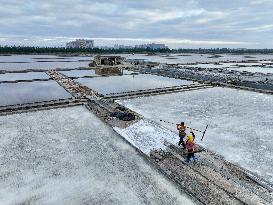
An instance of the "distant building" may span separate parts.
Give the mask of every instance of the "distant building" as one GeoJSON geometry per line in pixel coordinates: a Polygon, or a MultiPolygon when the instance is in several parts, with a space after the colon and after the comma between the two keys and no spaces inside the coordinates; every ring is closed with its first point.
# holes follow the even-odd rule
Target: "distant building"
{"type": "Polygon", "coordinates": [[[96,46],[95,48],[108,50],[109,49],[113,49],[113,47],[107,46],[96,46]]]}
{"type": "Polygon", "coordinates": [[[233,50],[242,51],[247,51],[249,49],[245,48],[236,48],[233,50]]]}
{"type": "Polygon", "coordinates": [[[77,40],[69,42],[66,44],[66,48],[94,48],[94,40],[77,39],[76,39],[77,40]]]}
{"type": "Polygon", "coordinates": [[[131,46],[121,45],[115,44],[117,45],[114,45],[114,49],[132,49],[135,48],[131,46]]]}
{"type": "Polygon", "coordinates": [[[169,49],[167,48],[169,47],[164,44],[160,44],[152,43],[150,44],[136,45],[135,48],[148,49],[156,50],[157,49],[169,49]]]}

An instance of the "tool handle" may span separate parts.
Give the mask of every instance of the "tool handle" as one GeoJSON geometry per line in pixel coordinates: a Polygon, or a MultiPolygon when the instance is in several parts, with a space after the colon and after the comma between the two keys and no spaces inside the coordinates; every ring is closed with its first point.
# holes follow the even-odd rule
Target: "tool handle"
{"type": "Polygon", "coordinates": [[[203,133],[201,140],[202,141],[207,130],[208,126],[209,125],[207,125],[204,132],[203,133]]]}

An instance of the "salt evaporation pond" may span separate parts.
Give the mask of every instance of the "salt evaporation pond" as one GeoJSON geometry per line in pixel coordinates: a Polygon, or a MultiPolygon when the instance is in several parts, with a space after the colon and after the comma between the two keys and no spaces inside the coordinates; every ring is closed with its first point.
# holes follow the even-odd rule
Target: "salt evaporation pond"
{"type": "MultiPolygon", "coordinates": [[[[58,68],[71,68],[88,67],[88,65],[94,57],[79,57],[75,56],[67,57],[63,57],[52,55],[12,55],[10,56],[0,56],[0,70],[11,70],[16,71],[30,69],[41,69],[48,70],[58,68]]],[[[213,55],[207,54],[171,54],[170,56],[164,55],[158,55],[136,54],[135,55],[129,54],[116,54],[127,58],[128,59],[143,59],[147,61],[151,61],[156,62],[173,64],[182,63],[208,62],[231,61],[236,61],[249,60],[245,55],[239,55],[221,54],[221,57],[217,58],[213,58],[213,55]]],[[[273,59],[272,55],[252,55],[253,58],[251,60],[260,60],[265,59],[269,60],[273,59]]]]}
{"type": "MultiPolygon", "coordinates": [[[[213,88],[209,89],[157,96],[139,98],[122,101],[120,103],[150,119],[151,119],[176,132],[175,126],[160,122],[160,119],[176,123],[184,121],[193,128],[203,130],[208,123],[209,127],[204,140],[201,144],[211,150],[223,155],[226,159],[254,172],[268,180],[273,182],[273,142],[272,138],[273,134],[273,96],[246,91],[223,88],[213,88]]],[[[201,133],[198,133],[198,140],[200,144],[201,133]]]]}
{"type": "Polygon", "coordinates": [[[262,67],[258,67],[254,66],[256,67],[242,67],[232,68],[228,68],[228,70],[244,71],[255,73],[257,72],[264,73],[264,74],[271,73],[272,75],[273,71],[273,68],[262,67]]]}
{"type": "Polygon", "coordinates": [[[69,77],[73,77],[77,78],[85,76],[100,76],[96,74],[95,75],[95,70],[91,70],[92,69],[88,70],[78,70],[64,71],[60,71],[60,72],[69,77]]]}
{"type": "Polygon", "coordinates": [[[65,89],[60,86],[57,82],[51,80],[49,81],[41,81],[31,82],[9,83],[1,83],[0,86],[0,106],[12,105],[37,102],[54,100],[70,98],[72,97],[69,93],[65,91],[65,89]]]}
{"type": "Polygon", "coordinates": [[[78,81],[84,85],[102,94],[117,93],[129,91],[133,91],[145,89],[158,88],[173,86],[184,85],[188,85],[194,83],[191,81],[189,81],[171,78],[153,75],[147,74],[141,74],[137,75],[133,75],[113,76],[106,77],[90,78],[81,78],[76,80],[78,81]]]}
{"type": "Polygon", "coordinates": [[[184,65],[185,67],[189,67],[196,68],[194,67],[203,68],[223,68],[227,68],[228,70],[245,71],[251,72],[256,73],[254,72],[267,73],[273,73],[273,68],[269,67],[262,67],[263,63],[263,61],[262,61],[258,63],[243,63],[237,64],[233,63],[229,63],[213,64],[214,63],[208,64],[198,64],[188,65],[184,65]]]}
{"type": "Polygon", "coordinates": [[[113,205],[158,204],[183,204],[190,205],[194,203],[171,182],[139,155],[137,151],[133,148],[108,126],[102,122],[84,107],[73,107],[60,109],[25,113],[0,117],[0,191],[1,205],[30,204],[64,204],[68,205],[81,204],[109,204],[113,205]]]}
{"type": "Polygon", "coordinates": [[[52,55],[12,55],[10,56],[0,56],[0,70],[17,71],[29,69],[50,70],[50,69],[63,68],[70,68],[87,67],[90,62],[92,58],[90,57],[60,57],[52,55]]]}
{"type": "Polygon", "coordinates": [[[49,76],[44,72],[29,72],[25,73],[10,73],[0,74],[0,81],[9,81],[24,80],[41,79],[49,79],[49,76]]]}
{"type": "MultiPolygon", "coordinates": [[[[100,75],[95,73],[97,72],[93,69],[84,69],[86,70],[80,69],[76,69],[78,70],[63,71],[59,71],[69,77],[77,78],[88,77],[93,77],[102,76],[100,75]]],[[[123,70],[121,75],[130,75],[135,73],[137,72],[127,70],[123,70]]],[[[111,75],[110,73],[109,75],[111,75]]]]}
{"type": "Polygon", "coordinates": [[[196,68],[194,67],[202,68],[224,68],[227,66],[224,64],[195,64],[191,65],[183,65],[186,67],[196,68]]]}
{"type": "Polygon", "coordinates": [[[221,54],[219,58],[217,56],[215,59],[214,55],[206,54],[199,54],[189,53],[185,54],[181,53],[179,54],[170,54],[169,56],[165,55],[157,55],[137,54],[133,55],[127,54],[122,54],[122,56],[127,58],[130,59],[142,59],[148,61],[163,63],[173,64],[182,63],[180,64],[186,63],[207,62],[231,61],[261,60],[272,60],[273,56],[271,55],[251,55],[251,59],[244,55],[221,54]]]}

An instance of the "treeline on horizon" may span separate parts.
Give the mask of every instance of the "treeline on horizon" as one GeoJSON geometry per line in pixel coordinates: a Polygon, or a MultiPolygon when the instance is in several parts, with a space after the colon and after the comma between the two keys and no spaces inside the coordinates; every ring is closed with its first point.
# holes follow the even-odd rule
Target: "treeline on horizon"
{"type": "Polygon", "coordinates": [[[222,54],[226,53],[235,54],[273,54],[273,49],[239,49],[217,48],[213,48],[207,49],[203,48],[195,49],[187,49],[183,48],[179,49],[155,49],[157,50],[147,48],[147,49],[136,48],[126,49],[118,49],[110,48],[106,49],[100,48],[76,48],[54,47],[39,47],[17,46],[0,46],[0,54],[57,54],[110,54],[133,53],[190,53],[213,54],[222,54]]]}

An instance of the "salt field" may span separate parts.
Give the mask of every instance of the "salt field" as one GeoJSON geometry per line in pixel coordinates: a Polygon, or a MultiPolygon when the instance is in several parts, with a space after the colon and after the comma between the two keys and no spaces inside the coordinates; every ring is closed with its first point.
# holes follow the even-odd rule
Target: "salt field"
{"type": "Polygon", "coordinates": [[[31,82],[9,83],[1,83],[0,86],[0,106],[29,103],[45,101],[63,99],[72,97],[69,93],[64,90],[59,84],[54,81],[39,81],[35,82],[31,82]]]}
{"type": "Polygon", "coordinates": [[[117,204],[133,204],[194,204],[191,200],[144,159],[126,142],[108,126],[83,107],[74,107],[53,110],[34,112],[4,116],[0,117],[0,185],[0,192],[1,204],[5,205],[26,204],[117,204]]]}
{"type": "Polygon", "coordinates": [[[41,79],[49,79],[49,76],[44,72],[29,72],[25,73],[10,73],[0,74],[0,81],[9,81],[24,80],[41,79]]]}
{"type": "MultiPolygon", "coordinates": [[[[143,59],[147,61],[172,64],[183,63],[209,62],[230,61],[236,61],[249,60],[248,56],[242,55],[238,55],[222,54],[218,57],[215,58],[214,55],[206,54],[194,54],[188,53],[190,54],[180,54],[160,55],[154,55],[138,54],[132,55],[128,54],[124,54],[123,56],[129,59],[143,59]]],[[[268,60],[272,60],[273,56],[271,55],[250,55],[252,56],[251,60],[263,60],[267,59],[268,60]]]]}
{"type": "Polygon", "coordinates": [[[69,77],[75,77],[79,78],[77,77],[90,76],[97,76],[99,75],[95,74],[95,70],[91,70],[92,69],[88,70],[76,70],[66,71],[62,71],[60,72],[69,77]]]}
{"type": "Polygon", "coordinates": [[[226,68],[227,70],[244,71],[255,73],[258,72],[266,74],[267,73],[273,73],[273,68],[268,66],[263,66],[263,61],[259,62],[261,63],[230,63],[212,64],[214,63],[206,64],[199,64],[187,65],[183,65],[184,67],[199,68],[208,68],[215,69],[222,68],[226,68]]]}
{"type": "MultiPolygon", "coordinates": [[[[96,70],[94,69],[84,69],[86,70],[80,69],[76,69],[78,70],[63,71],[59,71],[69,77],[78,78],[85,77],[89,77],[100,76],[102,75],[96,74],[96,70]]],[[[119,75],[130,75],[135,73],[132,71],[127,70],[123,70],[121,74],[119,75]]],[[[111,75],[110,73],[109,75],[111,75]]]]}
{"type": "Polygon", "coordinates": [[[46,70],[60,68],[70,68],[87,67],[92,58],[90,57],[60,57],[52,55],[13,55],[9,56],[0,56],[0,70],[17,71],[29,69],[39,69],[46,70]]]}
{"type": "Polygon", "coordinates": [[[77,81],[90,88],[102,94],[117,93],[129,91],[133,91],[145,89],[157,88],[173,86],[194,84],[193,83],[192,81],[181,80],[172,78],[158,76],[147,74],[140,74],[136,75],[131,75],[115,76],[95,78],[81,78],[77,79],[77,81]]]}
{"type": "Polygon", "coordinates": [[[119,134],[125,138],[135,147],[140,150],[148,156],[149,156],[151,151],[155,149],[166,149],[166,147],[164,143],[165,140],[171,143],[175,144],[177,140],[177,136],[171,131],[157,124],[152,121],[146,120],[140,120],[140,121],[125,129],[115,128],[115,129],[119,134]]]}
{"type": "Polygon", "coordinates": [[[223,88],[213,88],[201,90],[166,95],[138,98],[118,102],[152,120],[173,131],[176,132],[175,125],[160,122],[160,119],[176,123],[183,121],[188,125],[197,129],[204,130],[206,125],[209,125],[204,141],[200,143],[201,134],[197,133],[198,142],[207,148],[220,154],[230,161],[236,163],[270,181],[273,182],[273,143],[272,139],[273,133],[273,109],[271,109],[273,102],[273,97],[269,95],[239,90],[223,88]]]}
{"type": "MultiPolygon", "coordinates": [[[[221,64],[200,64],[186,65],[183,66],[187,67],[191,67],[195,68],[193,67],[204,68],[223,68],[230,67],[230,63],[225,63],[221,64]]],[[[235,67],[237,66],[232,66],[235,67]]]]}
{"type": "MultiPolygon", "coordinates": [[[[42,69],[46,70],[58,68],[71,68],[88,67],[88,65],[94,57],[73,57],[75,56],[67,57],[63,57],[52,55],[12,55],[10,56],[0,56],[0,70],[4,70],[17,71],[29,69],[42,69]]],[[[142,59],[146,61],[150,61],[162,63],[176,64],[203,62],[203,63],[208,62],[231,61],[237,61],[248,60],[250,59],[243,55],[237,55],[223,54],[218,58],[214,58],[213,55],[207,54],[179,54],[161,55],[133,54],[116,54],[125,57],[128,59],[142,59]]],[[[253,58],[250,60],[273,60],[273,55],[252,55],[253,58]]]]}
{"type": "Polygon", "coordinates": [[[257,72],[267,74],[265,73],[269,73],[273,74],[273,68],[263,67],[256,67],[258,66],[252,67],[247,66],[245,67],[229,68],[227,69],[229,70],[244,71],[255,73],[257,72]]]}
{"type": "Polygon", "coordinates": [[[122,54],[123,57],[141,59],[165,63],[181,63],[179,71],[171,65],[162,65],[151,68],[149,64],[132,67],[124,64],[131,69],[116,73],[99,72],[99,68],[109,68],[101,66],[88,69],[87,66],[92,57],[63,57],[51,55],[42,55],[2,56],[0,64],[4,69],[0,75],[0,198],[0,204],[8,205],[77,204],[196,204],[195,200],[205,204],[241,204],[272,204],[273,176],[273,109],[273,95],[257,93],[253,88],[262,89],[258,92],[270,93],[272,76],[253,72],[271,73],[271,60],[259,62],[259,59],[271,59],[271,55],[244,56],[224,54],[218,57],[208,54],[160,54],[156,55],[136,54],[122,54]],[[175,124],[185,120],[187,125],[201,131],[196,133],[198,143],[208,149],[197,153],[198,161],[186,163],[187,153],[176,146],[179,140],[175,124]],[[241,90],[216,87],[206,79],[223,81],[223,76],[235,81],[224,81],[230,86],[242,83],[241,90]],[[246,63],[223,62],[213,63],[228,60],[248,60],[253,59],[246,63]],[[11,70],[37,69],[37,72],[7,72],[11,70]],[[201,141],[202,131],[209,125],[203,141],[201,141]],[[239,169],[236,164],[250,171],[253,175],[239,169]],[[49,103],[30,104],[31,103],[56,100],[49,103]],[[54,68],[73,68],[64,70],[54,70],[54,68]],[[235,71],[248,71],[253,73],[240,73],[235,71]],[[197,69],[181,68],[183,65],[197,69]],[[71,99],[68,101],[57,101],[60,99],[71,99]],[[224,158],[234,164],[227,163],[224,158]],[[188,65],[191,61],[196,64],[188,65]],[[174,78],[162,76],[176,76],[174,78]]]}

